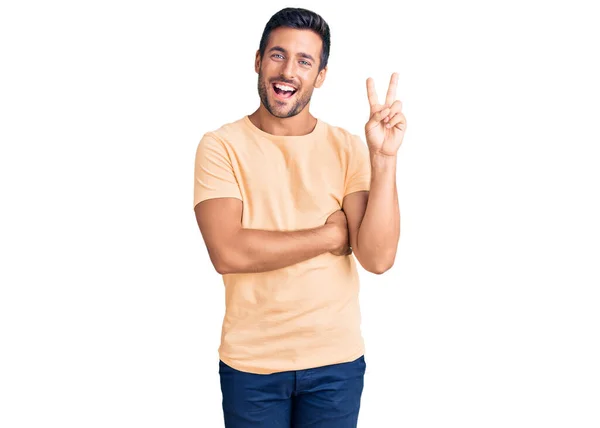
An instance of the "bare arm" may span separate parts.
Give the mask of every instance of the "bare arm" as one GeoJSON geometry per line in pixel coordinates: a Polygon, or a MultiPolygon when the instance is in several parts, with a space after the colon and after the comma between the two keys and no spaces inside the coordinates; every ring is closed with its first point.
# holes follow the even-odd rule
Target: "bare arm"
{"type": "Polygon", "coordinates": [[[396,157],[381,156],[371,154],[371,169],[372,173],[370,191],[353,192],[345,197],[343,203],[343,209],[347,217],[351,244],[356,257],[365,269],[376,274],[380,274],[391,268],[395,260],[400,234],[400,214],[396,183],[396,157]]]}
{"type": "Polygon", "coordinates": [[[366,211],[357,235],[357,242],[365,258],[370,259],[372,264],[376,266],[377,272],[382,273],[391,268],[395,261],[400,235],[400,214],[396,182],[396,168],[397,160],[396,156],[383,156],[371,154],[371,160],[372,178],[366,211]]]}
{"type": "Polygon", "coordinates": [[[236,198],[212,198],[195,205],[196,218],[211,260],[215,268],[220,274],[265,272],[278,269],[295,264],[327,252],[332,252],[341,248],[340,242],[344,241],[341,232],[343,226],[339,223],[328,223],[319,227],[294,231],[273,231],[242,228],[241,222],[243,201],[236,198]]]}
{"type": "Polygon", "coordinates": [[[348,195],[343,202],[344,210],[347,214],[350,227],[351,241],[361,265],[368,266],[371,271],[380,274],[391,268],[395,260],[400,234],[400,215],[396,182],[397,152],[403,140],[406,127],[406,119],[402,111],[402,103],[396,99],[396,90],[398,79],[398,73],[392,73],[384,106],[379,103],[372,78],[367,79],[367,92],[370,108],[370,117],[365,126],[365,135],[369,153],[371,177],[369,192],[348,195]]]}

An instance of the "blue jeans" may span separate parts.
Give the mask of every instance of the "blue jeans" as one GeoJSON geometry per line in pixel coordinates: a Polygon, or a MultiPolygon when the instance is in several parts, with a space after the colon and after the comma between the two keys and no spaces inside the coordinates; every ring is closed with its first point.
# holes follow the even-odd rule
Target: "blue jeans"
{"type": "Polygon", "coordinates": [[[239,371],[219,360],[219,373],[223,399],[222,404],[224,414],[225,428],[277,427],[292,428],[356,428],[364,380],[366,366],[364,355],[354,361],[301,370],[280,372],[271,374],[256,374],[239,371]]]}

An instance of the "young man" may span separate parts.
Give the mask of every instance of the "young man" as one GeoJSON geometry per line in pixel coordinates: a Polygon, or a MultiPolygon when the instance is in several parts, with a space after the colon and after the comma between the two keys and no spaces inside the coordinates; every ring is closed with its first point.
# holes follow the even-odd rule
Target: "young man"
{"type": "Polygon", "coordinates": [[[215,269],[223,275],[226,295],[226,311],[222,328],[219,369],[226,427],[356,427],[365,371],[364,344],[360,329],[359,278],[352,251],[364,269],[380,275],[393,265],[400,233],[400,218],[395,179],[396,155],[404,136],[405,124],[400,101],[394,101],[398,75],[393,74],[384,106],[379,104],[372,79],[366,80],[371,113],[365,128],[366,146],[360,137],[313,117],[308,110],[312,92],[324,83],[330,46],[329,26],[319,15],[305,9],[287,8],[276,13],[265,26],[255,61],[261,104],[254,113],[205,134],[197,147],[195,163],[194,207],[199,228],[215,269]]]}

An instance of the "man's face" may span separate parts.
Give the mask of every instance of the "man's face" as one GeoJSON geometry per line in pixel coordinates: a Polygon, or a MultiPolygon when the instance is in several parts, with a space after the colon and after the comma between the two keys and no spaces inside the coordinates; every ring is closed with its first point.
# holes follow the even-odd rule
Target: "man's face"
{"type": "Polygon", "coordinates": [[[255,67],[258,74],[258,91],[262,103],[273,116],[285,118],[294,116],[301,112],[310,101],[314,88],[321,86],[325,78],[326,68],[318,73],[322,41],[319,35],[310,30],[302,30],[280,27],[271,32],[262,60],[257,52],[255,67]],[[293,87],[295,91],[290,95],[274,86],[276,82],[293,87]]]}

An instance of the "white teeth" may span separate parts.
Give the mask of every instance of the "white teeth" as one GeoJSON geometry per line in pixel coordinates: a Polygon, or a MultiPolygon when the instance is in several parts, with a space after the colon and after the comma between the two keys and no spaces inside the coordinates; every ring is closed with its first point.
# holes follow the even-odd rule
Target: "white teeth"
{"type": "Polygon", "coordinates": [[[275,88],[276,87],[282,90],[289,91],[294,91],[296,90],[292,87],[281,84],[275,84],[275,88]]]}

